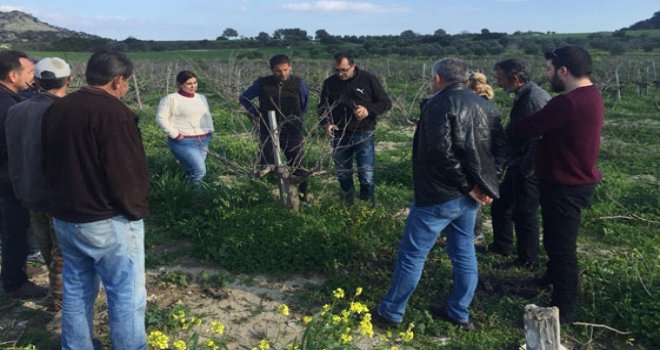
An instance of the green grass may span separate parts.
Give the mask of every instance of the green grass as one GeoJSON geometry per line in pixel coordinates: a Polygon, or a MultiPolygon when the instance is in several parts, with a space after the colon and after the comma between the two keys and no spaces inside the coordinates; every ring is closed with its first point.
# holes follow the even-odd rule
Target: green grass
{"type": "MultiPolygon", "coordinates": [[[[366,303],[373,311],[389,285],[396,251],[405,220],[403,212],[412,198],[411,144],[413,130],[400,110],[389,114],[377,129],[377,140],[384,148],[378,151],[376,160],[377,204],[373,209],[363,203],[348,208],[341,204],[327,140],[317,127],[313,112],[309,113],[305,125],[310,135],[306,142],[307,162],[328,172],[310,179],[310,190],[315,199],[295,213],[281,207],[274,192],[277,187],[273,177],[255,180],[250,177],[258,151],[256,140],[250,135],[251,121],[237,111],[235,104],[217,98],[211,100],[216,129],[208,161],[207,184],[196,190],[183,181],[180,168],[167,149],[165,135],[155,126],[153,105],[139,112],[152,186],[149,202],[151,215],[147,218],[147,262],[150,268],[177,264],[188,255],[210,262],[232,273],[289,275],[316,273],[326,277],[326,284],[306,287],[292,297],[301,312],[308,315],[330,301],[330,292],[339,286],[348,291],[363,286],[366,303]]],[[[602,328],[563,326],[561,335],[579,349],[655,349],[660,342],[660,301],[657,296],[660,261],[660,207],[659,184],[660,116],[656,105],[660,99],[660,91],[652,86],[649,96],[638,98],[633,91],[624,90],[623,101],[606,100],[606,121],[599,164],[605,178],[598,187],[592,207],[584,211],[579,240],[579,256],[581,267],[581,293],[577,318],[583,322],[607,325],[632,334],[620,335],[602,328]]],[[[525,304],[547,305],[550,295],[546,292],[530,289],[528,281],[539,275],[523,270],[499,270],[494,267],[506,259],[478,253],[481,284],[470,310],[480,329],[473,333],[458,332],[448,323],[432,319],[426,310],[430,304],[446,301],[451,285],[451,265],[443,249],[435,249],[429,256],[419,287],[411,299],[404,323],[415,322],[415,347],[421,349],[517,349],[523,342],[522,314],[525,304]]],[[[388,87],[412,117],[418,116],[417,89],[408,81],[388,79],[388,87]]],[[[166,312],[150,305],[148,317],[150,327],[167,326],[166,312]]],[[[204,283],[224,285],[232,277],[211,270],[204,283]]],[[[190,283],[189,279],[179,274],[161,275],[161,282],[176,285],[190,283]]],[[[507,115],[513,99],[498,89],[496,103],[507,115]]],[[[20,344],[41,339],[38,335],[31,335],[20,344]]]]}
{"type": "MultiPolygon", "coordinates": [[[[277,186],[272,180],[253,181],[240,174],[228,183],[218,181],[198,192],[193,192],[176,177],[176,165],[167,160],[150,161],[164,168],[151,170],[158,174],[151,197],[152,213],[150,220],[153,229],[178,232],[178,237],[196,243],[196,253],[234,272],[305,273],[322,273],[328,277],[327,285],[310,288],[298,295],[298,304],[314,309],[327,301],[328,292],[336,287],[351,288],[364,287],[369,306],[375,307],[388,285],[398,240],[405,217],[396,215],[411,199],[411,133],[393,117],[389,122],[381,123],[377,132],[379,141],[396,144],[377,153],[378,205],[373,209],[360,205],[348,208],[338,204],[337,187],[331,174],[312,179],[311,191],[318,197],[311,207],[303,207],[300,213],[293,213],[279,206],[272,192],[277,186]]],[[[658,194],[658,151],[660,147],[660,121],[655,104],[660,93],[654,89],[653,95],[640,99],[627,92],[621,102],[608,101],[600,166],[605,176],[598,188],[593,206],[584,212],[580,240],[580,258],[582,269],[582,290],[578,320],[609,325],[621,330],[634,332],[631,336],[620,336],[600,328],[564,327],[564,332],[575,344],[592,342],[614,348],[649,349],[660,340],[658,315],[660,306],[656,296],[660,239],[657,234],[660,217],[660,200],[658,194]]],[[[471,307],[474,319],[480,324],[480,330],[473,334],[458,333],[448,328],[446,323],[431,319],[425,310],[431,302],[446,300],[451,282],[451,268],[445,252],[437,250],[431,254],[421,283],[410,302],[404,322],[416,322],[419,346],[426,349],[504,349],[519,346],[524,336],[522,326],[522,307],[529,303],[544,305],[550,300],[547,293],[532,293],[524,287],[534,275],[521,270],[503,271],[494,268],[502,259],[479,254],[481,279],[496,286],[493,291],[481,286],[471,307]],[[451,338],[450,344],[442,347],[435,344],[434,339],[447,336],[451,338]]],[[[242,163],[249,162],[255,155],[254,140],[235,135],[245,130],[245,123],[230,114],[221,113],[218,151],[242,163]]],[[[148,138],[146,142],[150,160],[170,157],[162,145],[165,140],[148,138]]],[[[322,158],[324,138],[311,138],[309,149],[314,159],[322,158]]],[[[213,178],[227,172],[227,167],[210,159],[213,178]]],[[[510,97],[502,94],[497,103],[506,111],[511,103],[510,97]]],[[[149,122],[143,128],[149,136],[153,127],[149,122]]],[[[331,164],[327,162],[323,165],[331,171],[331,164]]]]}

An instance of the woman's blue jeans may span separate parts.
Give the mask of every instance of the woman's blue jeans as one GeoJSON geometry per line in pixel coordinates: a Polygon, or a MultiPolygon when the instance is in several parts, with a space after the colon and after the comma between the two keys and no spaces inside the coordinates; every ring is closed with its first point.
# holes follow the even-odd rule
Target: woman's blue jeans
{"type": "Polygon", "coordinates": [[[205,135],[207,136],[184,138],[176,140],[168,137],[168,146],[174,157],[178,160],[185,170],[187,180],[194,184],[198,184],[202,181],[206,174],[206,167],[205,162],[208,151],[208,146],[211,139],[211,135],[205,135]]]}
{"type": "Polygon", "coordinates": [[[468,308],[472,300],[478,281],[477,263],[473,240],[473,233],[476,214],[479,204],[468,196],[464,195],[458,198],[434,205],[419,207],[413,202],[400,243],[391,286],[378,308],[379,314],[392,321],[398,323],[402,322],[407,303],[418,283],[422,273],[427,256],[435,244],[440,232],[445,230],[447,241],[446,249],[452,263],[453,286],[447,301],[447,315],[458,322],[467,322],[469,318],[468,308]]]}

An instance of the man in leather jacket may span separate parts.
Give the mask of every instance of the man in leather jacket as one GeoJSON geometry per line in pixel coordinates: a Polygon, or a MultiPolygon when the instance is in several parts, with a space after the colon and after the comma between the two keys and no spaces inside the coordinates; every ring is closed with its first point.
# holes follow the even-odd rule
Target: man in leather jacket
{"type": "Polygon", "coordinates": [[[467,67],[464,61],[454,58],[445,58],[434,63],[432,71],[432,87],[434,94],[422,107],[420,120],[415,133],[413,144],[413,167],[414,197],[399,248],[391,286],[378,308],[378,312],[374,317],[376,323],[397,324],[402,321],[407,302],[418,284],[426,258],[441,231],[446,228],[447,251],[452,262],[454,283],[445,308],[436,306],[430,308],[433,314],[463,328],[471,328],[468,310],[478,281],[477,264],[473,239],[475,216],[480,204],[489,204],[499,196],[496,166],[492,153],[491,120],[499,120],[500,114],[496,107],[464,86],[467,79],[467,67]]]}

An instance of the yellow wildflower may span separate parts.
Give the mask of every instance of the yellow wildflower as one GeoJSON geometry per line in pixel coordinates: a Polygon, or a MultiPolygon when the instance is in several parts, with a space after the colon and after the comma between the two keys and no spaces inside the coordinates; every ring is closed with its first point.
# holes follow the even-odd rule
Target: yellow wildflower
{"type": "Polygon", "coordinates": [[[258,346],[258,350],[270,350],[270,344],[268,340],[266,339],[262,339],[259,344],[258,346]]]}
{"type": "Polygon", "coordinates": [[[359,302],[351,302],[350,306],[350,310],[358,314],[367,313],[369,312],[369,310],[367,306],[359,302]]]}
{"type": "Polygon", "coordinates": [[[411,342],[413,339],[414,335],[412,330],[414,327],[414,323],[411,322],[405,332],[400,332],[400,336],[403,342],[411,342]]]}
{"type": "Polygon", "coordinates": [[[400,349],[396,346],[393,346],[389,349],[392,350],[398,350],[400,349]]]}
{"type": "Polygon", "coordinates": [[[347,344],[345,343],[350,343],[352,340],[352,336],[350,334],[344,333],[340,336],[342,343],[347,344]]]}
{"type": "Polygon", "coordinates": [[[310,316],[304,316],[303,319],[303,324],[305,324],[305,325],[311,322],[314,319],[310,316]]]}
{"type": "Polygon", "coordinates": [[[341,299],[345,297],[345,294],[343,289],[341,288],[337,288],[337,289],[333,291],[333,297],[336,299],[341,299]]]}
{"type": "Polygon", "coordinates": [[[225,327],[223,323],[218,321],[212,321],[211,326],[211,331],[216,334],[221,335],[225,332],[224,331],[225,327]]]}
{"type": "Polygon", "coordinates": [[[157,350],[167,349],[169,346],[169,337],[161,332],[159,331],[153,331],[151,332],[150,332],[147,338],[147,343],[152,347],[157,350]]]}
{"type": "Polygon", "coordinates": [[[209,349],[214,350],[219,350],[219,345],[215,343],[215,341],[211,339],[209,339],[206,344],[209,349]]]}
{"type": "Polygon", "coordinates": [[[358,287],[355,292],[355,295],[356,297],[362,294],[363,290],[363,288],[362,287],[358,287]]]}
{"type": "Polygon", "coordinates": [[[187,350],[187,347],[185,343],[181,340],[178,340],[173,343],[173,347],[177,350],[187,350]]]}
{"type": "Polygon", "coordinates": [[[363,318],[360,323],[359,326],[360,334],[364,336],[373,337],[374,335],[373,326],[371,322],[371,314],[367,313],[363,318]]]}
{"type": "Polygon", "coordinates": [[[179,309],[179,310],[176,311],[172,313],[172,316],[175,320],[180,321],[184,319],[186,315],[184,310],[179,309]]]}
{"type": "Polygon", "coordinates": [[[289,314],[289,309],[287,305],[285,304],[281,304],[278,308],[278,312],[283,315],[286,316],[290,315],[289,314]]]}
{"type": "Polygon", "coordinates": [[[333,315],[331,319],[332,324],[339,324],[341,321],[341,317],[337,315],[333,315]]]}

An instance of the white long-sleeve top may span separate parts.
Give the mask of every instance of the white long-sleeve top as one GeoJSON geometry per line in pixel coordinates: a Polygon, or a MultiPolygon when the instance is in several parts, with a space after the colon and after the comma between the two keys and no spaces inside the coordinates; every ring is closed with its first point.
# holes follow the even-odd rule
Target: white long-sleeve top
{"type": "Polygon", "coordinates": [[[205,96],[197,93],[192,97],[187,97],[177,93],[173,93],[161,98],[156,117],[156,121],[160,128],[167,133],[170,138],[177,138],[179,134],[186,136],[199,135],[206,134],[214,131],[213,121],[207,101],[205,96]]]}

